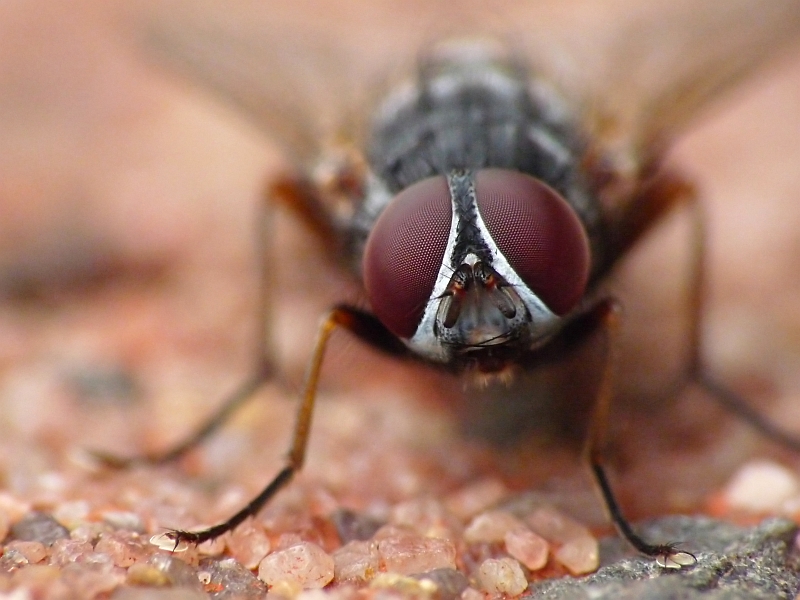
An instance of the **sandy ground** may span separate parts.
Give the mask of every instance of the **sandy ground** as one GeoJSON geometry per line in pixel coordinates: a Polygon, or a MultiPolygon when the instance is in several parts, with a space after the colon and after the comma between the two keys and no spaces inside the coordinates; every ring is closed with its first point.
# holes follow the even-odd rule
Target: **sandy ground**
{"type": "MultiPolygon", "coordinates": [[[[248,372],[254,338],[262,328],[255,317],[256,273],[252,254],[253,216],[267,179],[280,163],[280,153],[230,110],[152,70],[123,43],[114,23],[118,5],[86,0],[68,5],[6,2],[0,8],[0,472],[0,507],[12,524],[34,508],[56,514],[62,523],[98,519],[115,510],[135,513],[148,533],[163,527],[191,527],[223,517],[261,487],[280,465],[292,420],[292,398],[301,381],[319,315],[333,301],[360,299],[359,289],[324,258],[325,249],[287,216],[279,216],[275,336],[285,383],[270,387],[218,437],[175,467],[95,474],[75,460],[81,448],[103,448],[126,454],[161,449],[193,428],[248,372]]],[[[798,275],[800,216],[800,56],[794,51],[753,80],[681,139],[669,159],[697,180],[708,212],[710,253],[706,351],[711,368],[781,423],[800,432],[800,279],[798,275]]],[[[493,481],[513,493],[535,488],[565,490],[587,509],[583,521],[602,530],[602,516],[573,447],[546,433],[516,449],[497,450],[459,434],[459,420],[446,404],[460,394],[461,382],[381,358],[343,336],[331,346],[307,469],[267,521],[299,505],[321,515],[340,505],[385,516],[396,503],[424,497],[446,498],[476,482],[493,481]]],[[[769,456],[799,469],[796,458],[764,442],[695,393],[667,401],[661,393],[679,370],[684,320],[680,308],[686,250],[686,222],[673,217],[626,262],[612,284],[626,308],[621,384],[627,397],[639,398],[639,410],[624,404],[615,428],[615,465],[623,501],[635,517],[707,508],[706,500],[748,457],[769,456]]],[[[0,580],[0,590],[12,587],[10,576],[0,580]]]]}

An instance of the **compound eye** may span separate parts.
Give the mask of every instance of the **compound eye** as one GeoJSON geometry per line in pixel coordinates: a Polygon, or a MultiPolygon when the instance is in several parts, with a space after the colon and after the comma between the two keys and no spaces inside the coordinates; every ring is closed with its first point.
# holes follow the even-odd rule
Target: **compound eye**
{"type": "Polygon", "coordinates": [[[476,174],[477,203],[484,222],[495,243],[510,265],[534,293],[556,314],[562,315],[570,311],[583,296],[588,279],[590,266],[589,244],[584,228],[575,212],[557,192],[543,182],[523,173],[498,169],[484,169],[476,174]]]}
{"type": "Polygon", "coordinates": [[[363,259],[363,275],[366,290],[373,312],[391,332],[402,338],[413,337],[433,290],[444,256],[451,226],[452,214],[449,188],[445,177],[439,176],[420,181],[400,192],[387,206],[377,220],[368,238],[363,259]]]}

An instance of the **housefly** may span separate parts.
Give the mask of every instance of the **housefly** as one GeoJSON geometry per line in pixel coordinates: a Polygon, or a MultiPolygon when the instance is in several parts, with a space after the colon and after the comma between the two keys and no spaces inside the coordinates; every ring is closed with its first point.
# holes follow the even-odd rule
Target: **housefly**
{"type": "MultiPolygon", "coordinates": [[[[575,1],[505,2],[493,7],[503,17],[490,17],[469,3],[269,3],[241,0],[234,2],[161,2],[140,23],[144,42],[155,59],[233,104],[282,146],[297,170],[274,181],[269,200],[290,207],[362,280],[369,307],[337,304],[322,317],[285,467],[254,500],[227,521],[201,531],[172,531],[167,537],[175,542],[199,543],[222,535],[257,513],[303,466],[321,365],[331,333],[342,328],[379,351],[464,375],[507,376],[558,359],[596,333],[605,339],[606,357],[585,447],[586,456],[612,522],[634,548],[671,568],[693,563],[695,557],[669,544],[646,541],[630,526],[616,500],[602,462],[605,422],[613,394],[611,373],[619,314],[616,301],[600,285],[618,262],[670,209],[687,204],[694,215],[692,353],[685,378],[772,435],[781,435],[702,368],[699,331],[703,253],[702,217],[691,185],[663,165],[668,144],[713,100],[800,34],[800,3],[795,0],[752,0],[582,3],[575,1]]],[[[200,441],[273,374],[273,363],[265,349],[257,372],[194,437],[163,455],[143,459],[156,462],[175,458],[200,441]]],[[[133,461],[100,455],[108,464],[124,465],[133,461]]],[[[265,273],[265,308],[270,289],[265,273]]]]}

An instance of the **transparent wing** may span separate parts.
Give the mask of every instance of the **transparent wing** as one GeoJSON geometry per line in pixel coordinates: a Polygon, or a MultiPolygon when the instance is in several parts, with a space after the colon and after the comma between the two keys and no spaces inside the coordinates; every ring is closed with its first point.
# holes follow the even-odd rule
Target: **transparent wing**
{"type": "Polygon", "coordinates": [[[587,123],[621,159],[636,163],[644,162],[726,88],[731,87],[800,35],[800,0],[506,0],[487,3],[476,0],[292,0],[225,0],[161,0],[145,5],[137,3],[137,23],[142,40],[157,60],[233,104],[281,144],[293,159],[306,162],[323,143],[345,131],[357,137],[369,112],[368,107],[389,76],[413,65],[420,51],[440,37],[490,34],[505,39],[538,70],[548,74],[584,114],[587,123]]]}
{"type": "Polygon", "coordinates": [[[368,111],[364,109],[392,74],[407,69],[416,60],[418,48],[436,37],[438,16],[445,14],[446,2],[405,3],[398,0],[272,0],[268,2],[261,0],[157,0],[127,8],[126,21],[133,23],[138,43],[154,61],[233,105],[282,145],[291,158],[304,162],[315,155],[321,145],[342,133],[357,137],[368,111]]]}
{"type": "MultiPolygon", "coordinates": [[[[582,2],[579,7],[560,6],[566,18],[551,18],[553,28],[540,36],[525,36],[523,42],[534,64],[551,75],[561,89],[581,103],[591,128],[627,159],[640,164],[659,154],[670,140],[687,126],[711,104],[781,51],[800,41],[800,1],[796,0],[656,0],[652,1],[620,0],[608,2],[582,2]]],[[[514,21],[521,22],[535,17],[531,8],[518,5],[524,11],[514,21]]]]}

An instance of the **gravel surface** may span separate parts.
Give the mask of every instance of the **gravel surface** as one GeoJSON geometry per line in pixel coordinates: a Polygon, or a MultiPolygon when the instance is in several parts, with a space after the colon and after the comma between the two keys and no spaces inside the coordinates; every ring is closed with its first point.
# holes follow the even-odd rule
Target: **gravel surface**
{"type": "MultiPolygon", "coordinates": [[[[592,355],[523,381],[516,402],[486,403],[478,392],[463,400],[463,382],[376,355],[344,335],[334,340],[325,366],[306,468],[261,514],[218,541],[171,554],[150,542],[169,528],[196,528],[223,520],[247,502],[282,467],[298,393],[321,313],[335,301],[362,301],[362,292],[325,256],[330,252],[287,215],[277,215],[276,315],[272,329],[281,373],[213,439],[175,464],[114,471],[87,462],[87,448],[129,456],[160,451],[188,435],[249,374],[254,339],[264,328],[255,315],[257,280],[252,248],[253,218],[266,181],[282,163],[276,150],[234,113],[146,65],[124,42],[117,25],[132,10],[151,10],[162,1],[78,0],[72,4],[9,2],[0,4],[0,407],[0,596],[18,599],[259,598],[388,597],[478,600],[531,593],[536,598],[794,598],[798,590],[794,525],[769,517],[798,518],[800,460],[763,441],[692,389],[671,399],[670,390],[685,352],[686,221],[676,215],[640,247],[610,283],[626,307],[619,362],[620,403],[612,420],[609,470],[626,512],[653,537],[684,541],[700,562],[676,574],[635,555],[611,533],[579,458],[582,407],[575,401],[590,384],[576,374],[592,355]],[[530,390],[542,390],[543,403],[529,403],[530,390]],[[706,515],[692,518],[661,517],[675,513],[706,515]]],[[[785,427],[800,431],[798,235],[800,179],[800,61],[796,52],[746,87],[678,143],[669,159],[698,181],[708,214],[710,235],[708,316],[704,328],[705,352],[714,371],[785,427]]],[[[375,47],[375,59],[394,51],[396,40],[381,32],[387,16],[354,2],[353,35],[375,47]]],[[[598,5],[592,24],[603,29],[614,12],[598,5]]],[[[397,18],[408,18],[416,8],[410,3],[397,18]]]]}

